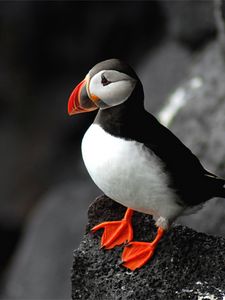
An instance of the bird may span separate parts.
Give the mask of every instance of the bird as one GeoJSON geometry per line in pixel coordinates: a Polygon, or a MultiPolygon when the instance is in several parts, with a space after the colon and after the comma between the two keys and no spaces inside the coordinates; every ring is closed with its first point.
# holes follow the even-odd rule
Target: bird
{"type": "Polygon", "coordinates": [[[111,249],[123,243],[122,262],[123,266],[133,271],[143,266],[152,258],[159,242],[177,217],[191,210],[202,206],[205,202],[214,197],[225,198],[225,180],[206,170],[195,155],[169,129],[165,127],[151,114],[144,109],[144,91],[141,81],[131,66],[119,59],[113,58],[97,63],[88,73],[85,78],[73,90],[69,97],[68,104],[68,114],[73,115],[98,110],[94,121],[85,133],[81,144],[83,160],[88,172],[95,183],[108,197],[125,206],[127,209],[122,220],[104,222],[93,227],[92,232],[104,229],[101,239],[101,248],[111,249]],[[132,218],[134,211],[152,215],[155,221],[157,232],[153,242],[133,241],[132,218]]]}

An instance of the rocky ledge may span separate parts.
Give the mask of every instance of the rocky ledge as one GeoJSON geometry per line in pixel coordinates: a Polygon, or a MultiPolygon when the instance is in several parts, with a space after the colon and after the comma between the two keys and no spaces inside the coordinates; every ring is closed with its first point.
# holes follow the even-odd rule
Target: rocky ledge
{"type": "MultiPolygon", "coordinates": [[[[133,272],[123,267],[120,260],[123,246],[119,246],[111,250],[99,250],[101,232],[95,233],[90,233],[90,228],[95,225],[103,221],[110,220],[121,220],[126,208],[122,206],[105,196],[99,196],[90,207],[88,214],[89,219],[85,235],[78,249],[74,251],[74,258],[72,272],[72,299],[114,300],[123,299],[165,299],[163,300],[190,299],[195,300],[208,299],[219,300],[225,299],[225,239],[220,237],[212,236],[196,232],[189,228],[175,224],[159,243],[157,250],[153,258],[143,267],[133,272]]],[[[139,213],[135,213],[133,217],[134,240],[142,241],[149,241],[153,239],[156,232],[155,226],[151,216],[139,213]]]]}

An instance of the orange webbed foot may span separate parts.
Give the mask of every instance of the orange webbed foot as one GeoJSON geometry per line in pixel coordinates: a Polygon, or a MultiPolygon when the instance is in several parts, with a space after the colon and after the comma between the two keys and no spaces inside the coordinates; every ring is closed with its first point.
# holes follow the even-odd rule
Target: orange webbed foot
{"type": "Polygon", "coordinates": [[[152,246],[152,244],[147,242],[130,242],[125,248],[122,255],[122,265],[126,267],[133,271],[138,268],[142,267],[153,255],[155,250],[155,246],[152,246]]]}
{"type": "Polygon", "coordinates": [[[164,231],[162,228],[158,228],[157,236],[156,237],[154,241],[150,243],[148,242],[132,242],[127,245],[124,250],[122,256],[122,264],[127,268],[128,268],[133,271],[138,268],[142,267],[152,257],[155,251],[157,245],[164,233],[164,231]]]}
{"type": "Polygon", "coordinates": [[[126,213],[124,217],[125,218],[120,221],[118,221],[104,222],[100,224],[95,226],[92,228],[92,232],[94,232],[100,229],[104,229],[104,231],[101,240],[101,247],[107,249],[111,249],[118,245],[122,244],[126,242],[130,242],[133,238],[133,231],[131,223],[131,219],[133,212],[131,209],[127,209],[126,213]]]}

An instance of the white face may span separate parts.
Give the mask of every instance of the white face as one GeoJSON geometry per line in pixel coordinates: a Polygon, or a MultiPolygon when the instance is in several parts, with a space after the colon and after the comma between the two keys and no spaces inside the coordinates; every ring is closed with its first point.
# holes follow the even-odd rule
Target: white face
{"type": "Polygon", "coordinates": [[[90,81],[89,86],[89,92],[92,97],[96,96],[109,106],[115,106],[120,104],[127,100],[133,91],[137,81],[131,77],[123,73],[113,70],[103,70],[93,76],[90,81]]]}

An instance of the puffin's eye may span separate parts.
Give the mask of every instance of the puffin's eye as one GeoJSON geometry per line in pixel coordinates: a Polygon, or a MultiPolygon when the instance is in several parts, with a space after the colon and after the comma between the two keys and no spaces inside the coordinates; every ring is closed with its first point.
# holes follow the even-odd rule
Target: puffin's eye
{"type": "Polygon", "coordinates": [[[111,82],[107,80],[105,76],[102,74],[101,77],[101,82],[103,86],[105,86],[111,83],[111,82]]]}

